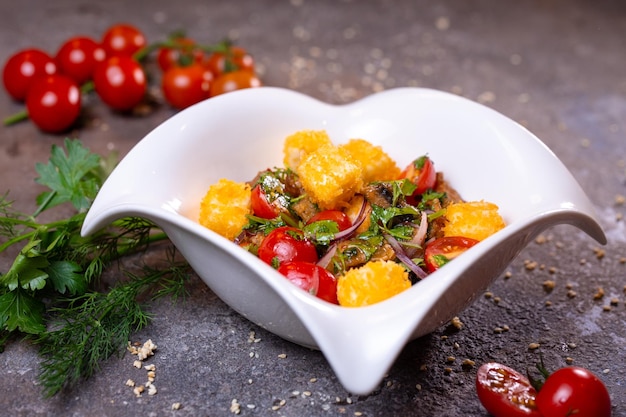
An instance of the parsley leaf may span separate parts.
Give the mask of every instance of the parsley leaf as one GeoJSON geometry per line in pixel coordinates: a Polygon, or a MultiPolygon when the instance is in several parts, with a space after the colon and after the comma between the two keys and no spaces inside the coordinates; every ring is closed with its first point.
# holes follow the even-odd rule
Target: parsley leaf
{"type": "Polygon", "coordinates": [[[87,210],[96,194],[100,183],[96,170],[100,167],[100,156],[91,152],[77,140],[66,139],[64,145],[67,150],[67,155],[64,149],[56,145],[52,145],[51,156],[48,164],[37,163],[35,168],[40,177],[36,179],[38,183],[49,187],[51,191],[47,191],[37,196],[37,203],[48,208],[70,201],[76,209],[81,212],[87,210]]]}
{"type": "Polygon", "coordinates": [[[45,309],[43,302],[30,295],[25,291],[18,288],[14,291],[6,292],[0,296],[0,329],[5,328],[10,332],[17,330],[25,333],[36,334],[42,333],[46,329],[43,316],[45,309]]]}

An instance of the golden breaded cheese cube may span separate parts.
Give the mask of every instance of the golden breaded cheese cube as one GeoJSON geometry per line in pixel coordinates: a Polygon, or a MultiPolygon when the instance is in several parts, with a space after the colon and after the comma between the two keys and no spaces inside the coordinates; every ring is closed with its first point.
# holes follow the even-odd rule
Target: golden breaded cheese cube
{"type": "Polygon", "coordinates": [[[362,307],[380,302],[402,292],[411,287],[411,283],[407,272],[405,268],[399,264],[392,261],[384,261],[371,261],[360,267],[348,270],[344,275],[338,278],[337,287],[337,296],[339,304],[346,307],[362,307]]]}
{"type": "Polygon", "coordinates": [[[322,130],[301,130],[287,137],[284,142],[284,166],[296,171],[301,162],[306,156],[320,147],[326,145],[330,145],[331,141],[326,131],[322,130]]]}
{"type": "Polygon", "coordinates": [[[443,230],[445,236],[462,236],[472,238],[478,240],[482,240],[505,227],[505,223],[498,211],[498,206],[492,203],[483,201],[475,201],[471,202],[466,202],[454,203],[447,206],[445,216],[448,221],[443,230]]]}
{"type": "Polygon", "coordinates": [[[206,227],[223,236],[232,241],[242,230],[248,221],[247,215],[251,213],[251,189],[248,184],[235,182],[227,179],[221,179],[216,183],[211,185],[201,202],[199,218],[199,222],[206,227]]]}
{"type": "Polygon", "coordinates": [[[332,145],[324,145],[305,157],[297,169],[301,184],[308,196],[322,209],[334,209],[345,205],[362,186],[361,166],[351,158],[350,153],[345,149],[332,145]]]}
{"type": "Polygon", "coordinates": [[[399,178],[401,171],[394,160],[383,150],[381,146],[376,146],[363,139],[352,139],[345,144],[339,146],[348,150],[353,158],[362,166],[363,183],[367,184],[376,181],[382,181],[395,180],[399,178]]]}

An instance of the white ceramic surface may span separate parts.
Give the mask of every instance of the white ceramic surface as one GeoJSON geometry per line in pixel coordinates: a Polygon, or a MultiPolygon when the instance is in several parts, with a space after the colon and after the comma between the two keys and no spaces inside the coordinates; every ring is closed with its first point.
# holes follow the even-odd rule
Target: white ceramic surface
{"type": "Polygon", "coordinates": [[[432,331],[455,316],[476,299],[534,237],[551,226],[566,223],[577,227],[602,244],[607,240],[595,217],[591,203],[567,169],[541,141],[515,122],[486,107],[454,95],[429,89],[404,88],[385,91],[347,105],[330,105],[292,91],[267,87],[237,91],[210,99],[176,114],[142,139],[121,162],[104,185],[89,212],[82,228],[85,236],[123,216],[142,216],[160,225],[205,283],[227,304],[253,322],[291,342],[321,349],[345,389],[354,394],[367,394],[375,389],[407,342],[432,331]],[[208,187],[222,177],[242,181],[252,179],[260,169],[282,165],[282,147],[285,136],[303,129],[326,129],[336,144],[358,137],[380,145],[403,167],[416,157],[428,153],[435,165],[466,200],[484,199],[498,204],[508,227],[487,239],[407,291],[370,307],[350,309],[328,304],[293,286],[273,269],[234,244],[197,224],[199,204],[208,187]]]}

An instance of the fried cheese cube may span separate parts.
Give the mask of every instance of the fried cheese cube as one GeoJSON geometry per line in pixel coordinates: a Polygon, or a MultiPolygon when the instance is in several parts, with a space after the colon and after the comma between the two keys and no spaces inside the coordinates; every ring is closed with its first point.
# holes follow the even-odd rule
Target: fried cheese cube
{"type": "Polygon", "coordinates": [[[366,184],[376,181],[382,181],[395,180],[399,178],[401,171],[394,160],[379,146],[376,146],[363,139],[352,139],[346,143],[339,146],[349,151],[354,160],[361,164],[362,169],[363,183],[366,184]]]}
{"type": "Polygon", "coordinates": [[[297,170],[301,184],[309,197],[322,209],[333,209],[343,207],[362,187],[361,168],[360,164],[354,161],[347,150],[333,145],[324,145],[308,155],[303,159],[297,170]]]}
{"type": "Polygon", "coordinates": [[[402,292],[411,287],[411,283],[406,269],[401,265],[392,261],[384,261],[371,261],[360,267],[348,270],[344,275],[338,278],[337,287],[337,296],[339,304],[346,307],[362,307],[380,302],[402,292]]]}
{"type": "Polygon", "coordinates": [[[283,151],[284,155],[284,166],[295,171],[306,156],[320,147],[326,145],[330,145],[331,141],[326,131],[322,130],[301,130],[287,137],[284,142],[284,147],[283,151]]]}
{"type": "Polygon", "coordinates": [[[462,236],[472,238],[480,241],[493,234],[505,227],[505,223],[498,211],[498,206],[493,203],[482,201],[453,203],[447,206],[445,216],[448,221],[443,229],[444,236],[462,236]]]}
{"type": "Polygon", "coordinates": [[[227,179],[221,179],[216,183],[211,185],[201,202],[199,220],[202,225],[225,237],[230,240],[234,240],[248,221],[247,215],[251,213],[251,189],[248,184],[235,182],[227,179]]]}

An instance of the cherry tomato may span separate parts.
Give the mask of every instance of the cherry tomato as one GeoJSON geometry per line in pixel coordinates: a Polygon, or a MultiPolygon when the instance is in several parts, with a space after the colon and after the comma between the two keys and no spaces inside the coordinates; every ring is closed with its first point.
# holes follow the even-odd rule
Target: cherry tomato
{"type": "Polygon", "coordinates": [[[95,41],[89,37],[79,36],[68,39],[59,49],[55,57],[55,61],[61,73],[73,79],[80,85],[91,79],[96,64],[105,60],[106,54],[103,48],[95,41]]]}
{"type": "Polygon", "coordinates": [[[310,240],[306,239],[302,231],[298,228],[287,226],[283,226],[273,230],[264,238],[259,247],[258,252],[259,258],[268,264],[276,266],[289,261],[300,261],[313,263],[317,262],[318,258],[317,252],[315,246],[310,240]]]}
{"type": "Polygon", "coordinates": [[[343,212],[339,210],[324,210],[314,215],[307,223],[308,224],[315,223],[313,222],[328,220],[337,223],[338,227],[340,231],[346,230],[352,226],[352,223],[349,217],[343,212]]]}
{"type": "Polygon", "coordinates": [[[34,81],[28,93],[26,101],[26,106],[29,117],[41,130],[52,133],[58,133],[66,130],[74,123],[80,113],[81,103],[81,95],[80,90],[76,82],[70,78],[59,74],[43,76],[34,81]]]}
{"type": "Polygon", "coordinates": [[[102,39],[101,44],[105,51],[108,57],[119,55],[131,56],[148,44],[144,35],[139,29],[132,25],[128,24],[117,24],[108,28],[105,32],[102,39]]]}
{"type": "Polygon", "coordinates": [[[574,416],[579,417],[611,417],[611,402],[607,388],[599,378],[589,370],[578,367],[566,367],[558,370],[549,375],[536,396],[536,407],[543,416],[558,417],[574,416]]]}
{"type": "Polygon", "coordinates": [[[400,177],[408,179],[416,185],[416,188],[412,196],[415,199],[425,192],[432,189],[436,186],[436,171],[433,162],[429,157],[424,155],[418,158],[408,165],[402,173],[400,177]]]}
{"type": "MultiPolygon", "coordinates": [[[[487,363],[480,366],[477,372],[475,383],[478,397],[484,408],[491,414],[496,417],[542,417],[535,405],[535,400],[537,393],[535,389],[531,384],[527,377],[513,369],[504,365],[496,363],[487,363]]],[[[545,414],[545,416],[552,416],[552,414],[545,414]]]]}
{"type": "Polygon", "coordinates": [[[273,219],[277,217],[280,213],[280,209],[274,205],[269,202],[266,194],[263,190],[261,186],[258,185],[253,188],[252,192],[251,201],[251,207],[254,214],[259,217],[266,219],[273,219]]]}
{"type": "Polygon", "coordinates": [[[96,66],[93,76],[94,88],[102,100],[106,104],[112,109],[120,111],[127,111],[131,109],[141,102],[144,97],[147,87],[146,76],[140,64],[129,56],[113,56],[96,66]]]}
{"type": "Polygon", "coordinates": [[[298,261],[282,262],[277,270],[296,286],[315,296],[318,292],[320,281],[320,268],[323,272],[326,270],[312,263],[298,261]]]}
{"type": "Polygon", "coordinates": [[[210,94],[211,96],[215,96],[233,91],[247,88],[260,87],[261,83],[260,79],[253,73],[245,70],[236,71],[225,73],[216,77],[211,87],[210,94]]]}
{"type": "Polygon", "coordinates": [[[186,66],[176,66],[169,69],[163,74],[162,81],[162,90],[165,98],[170,105],[178,109],[183,109],[210,97],[209,96],[210,86],[213,80],[213,75],[208,69],[198,64],[186,66]]]}
{"type": "Polygon", "coordinates": [[[164,72],[171,68],[171,67],[194,63],[202,64],[205,57],[204,52],[199,49],[194,49],[196,42],[190,38],[180,37],[178,38],[173,38],[171,42],[175,46],[169,47],[163,47],[158,50],[157,55],[157,62],[161,70],[164,72]]]}
{"type": "Polygon", "coordinates": [[[216,52],[210,55],[206,62],[206,64],[216,76],[229,72],[241,70],[252,72],[254,72],[254,65],[255,65],[253,57],[243,48],[237,46],[229,48],[228,53],[216,52]]]}
{"type": "Polygon", "coordinates": [[[51,75],[57,73],[57,67],[52,57],[42,50],[32,48],[19,51],[10,57],[5,64],[3,70],[3,81],[5,89],[12,98],[19,101],[24,101],[29,88],[34,80],[40,76],[51,75]]]}
{"type": "Polygon", "coordinates": [[[479,242],[480,241],[470,238],[455,236],[445,237],[439,238],[428,244],[425,249],[424,259],[427,269],[431,272],[433,272],[443,265],[479,242]]]}

